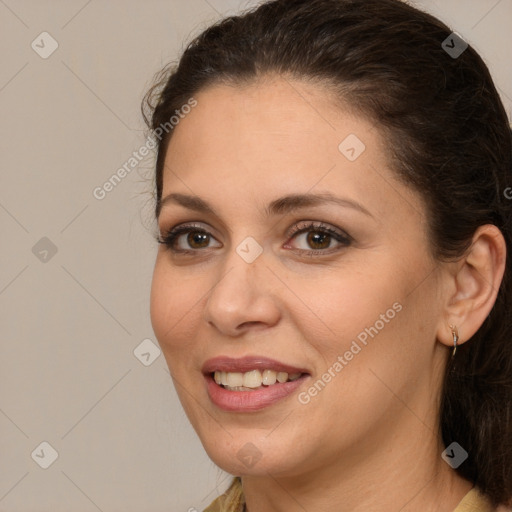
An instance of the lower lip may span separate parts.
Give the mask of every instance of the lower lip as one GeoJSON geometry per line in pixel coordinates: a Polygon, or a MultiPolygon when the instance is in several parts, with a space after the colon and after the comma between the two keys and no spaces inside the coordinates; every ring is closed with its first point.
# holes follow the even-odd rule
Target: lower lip
{"type": "Polygon", "coordinates": [[[301,386],[308,375],[303,375],[295,381],[290,381],[283,383],[278,383],[269,386],[265,386],[253,391],[230,391],[217,384],[214,380],[211,375],[206,375],[207,389],[210,400],[217,406],[225,411],[236,412],[247,412],[256,411],[267,407],[292,394],[297,388],[301,386]]]}

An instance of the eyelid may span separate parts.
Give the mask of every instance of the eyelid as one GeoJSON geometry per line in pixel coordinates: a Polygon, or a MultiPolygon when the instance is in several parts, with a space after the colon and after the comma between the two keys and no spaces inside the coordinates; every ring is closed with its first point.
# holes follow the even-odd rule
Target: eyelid
{"type": "Polygon", "coordinates": [[[333,227],[329,224],[318,221],[302,221],[293,226],[288,232],[288,240],[284,247],[300,257],[308,256],[309,257],[326,257],[331,256],[352,245],[354,239],[343,230],[333,227]],[[330,247],[319,249],[304,249],[291,246],[292,240],[296,240],[310,232],[317,232],[329,236],[331,240],[335,242],[334,247],[330,247]]]}
{"type": "Polygon", "coordinates": [[[346,239],[347,240],[353,241],[353,238],[349,234],[342,230],[324,222],[320,221],[307,220],[305,221],[300,221],[296,223],[287,231],[286,236],[290,238],[300,233],[317,230],[326,232],[346,239]]]}
{"type": "MultiPolygon", "coordinates": [[[[298,235],[312,231],[316,231],[325,233],[333,238],[338,243],[338,247],[323,249],[302,249],[292,248],[293,250],[302,254],[316,255],[329,254],[336,251],[341,247],[350,245],[354,240],[350,235],[343,230],[321,221],[304,220],[295,223],[287,231],[285,235],[287,239],[285,246],[289,244],[290,239],[294,239],[298,235]]],[[[220,243],[215,236],[211,233],[210,228],[205,228],[199,223],[193,221],[189,223],[179,224],[167,230],[156,240],[164,245],[172,252],[176,254],[198,254],[213,248],[209,247],[197,249],[180,249],[173,246],[181,236],[194,231],[204,233],[217,242],[220,243]]]]}
{"type": "Polygon", "coordinates": [[[159,229],[160,233],[157,238],[157,242],[164,245],[167,249],[176,254],[197,253],[205,250],[197,249],[177,249],[172,247],[181,236],[191,232],[200,232],[208,235],[212,239],[220,243],[217,239],[211,232],[210,228],[206,228],[195,221],[188,223],[179,224],[167,229],[159,229]]]}

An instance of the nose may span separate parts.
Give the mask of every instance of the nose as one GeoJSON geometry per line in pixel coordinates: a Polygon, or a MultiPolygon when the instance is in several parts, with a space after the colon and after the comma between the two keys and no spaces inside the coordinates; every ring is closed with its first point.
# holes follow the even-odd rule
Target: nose
{"type": "Polygon", "coordinates": [[[204,309],[203,315],[206,322],[224,336],[236,337],[251,329],[263,329],[276,325],[280,317],[279,301],[275,293],[277,282],[276,278],[266,265],[264,251],[254,262],[246,263],[234,250],[226,259],[215,278],[215,283],[209,293],[204,309]]]}

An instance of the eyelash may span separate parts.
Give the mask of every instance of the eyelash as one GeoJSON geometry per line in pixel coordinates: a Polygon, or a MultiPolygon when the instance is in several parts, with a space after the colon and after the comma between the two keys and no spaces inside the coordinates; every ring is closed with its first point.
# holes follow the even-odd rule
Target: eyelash
{"type": "MultiPolygon", "coordinates": [[[[348,235],[342,232],[336,230],[320,222],[312,221],[302,221],[295,226],[285,235],[289,238],[295,237],[303,233],[314,232],[329,235],[341,244],[336,248],[331,248],[316,250],[293,249],[294,251],[311,256],[330,254],[333,250],[338,250],[342,247],[347,247],[352,243],[353,239],[348,235]]],[[[164,245],[167,249],[176,254],[196,254],[203,249],[176,249],[175,242],[181,235],[193,232],[212,236],[207,230],[195,225],[181,225],[167,231],[163,237],[157,238],[157,242],[164,245]]]]}

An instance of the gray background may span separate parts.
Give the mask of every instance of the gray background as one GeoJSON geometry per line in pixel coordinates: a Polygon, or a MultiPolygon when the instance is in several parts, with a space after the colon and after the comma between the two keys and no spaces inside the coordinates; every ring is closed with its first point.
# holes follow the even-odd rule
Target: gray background
{"type": "MultiPolygon", "coordinates": [[[[147,512],[201,510],[226,488],[229,478],[208,459],[180,407],[164,359],[154,348],[139,359],[133,352],[147,338],[156,344],[149,317],[149,296],[155,249],[151,183],[154,155],[149,155],[100,201],[92,193],[113,175],[147,139],[139,110],[140,101],[155,72],[168,61],[176,58],[185,42],[212,21],[258,2],[232,0],[72,1],[0,0],[1,66],[0,70],[1,148],[0,227],[0,314],[1,336],[0,371],[0,511],[147,512]],[[58,49],[44,60],[30,45],[34,39],[40,53],[50,51],[50,39],[37,37],[46,30],[58,43],[58,49]],[[49,443],[59,456],[46,470],[40,466],[51,461],[51,450],[41,442],[49,443]]],[[[488,64],[510,115],[512,103],[511,37],[512,0],[426,0],[413,2],[441,18],[479,51],[488,64]]]]}

